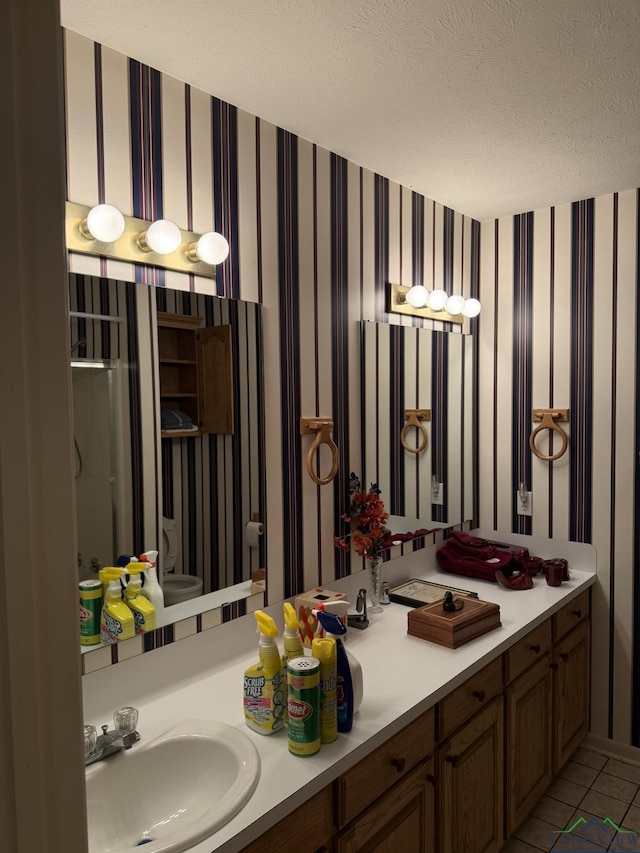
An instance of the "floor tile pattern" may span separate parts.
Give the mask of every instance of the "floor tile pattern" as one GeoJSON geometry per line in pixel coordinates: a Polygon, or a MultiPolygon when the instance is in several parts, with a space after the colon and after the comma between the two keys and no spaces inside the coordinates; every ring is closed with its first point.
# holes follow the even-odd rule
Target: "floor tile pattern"
{"type": "Polygon", "coordinates": [[[607,756],[585,748],[579,748],[549,789],[503,848],[502,853],[568,853],[598,853],[605,850],[614,853],[640,853],[640,766],[607,756]]]}

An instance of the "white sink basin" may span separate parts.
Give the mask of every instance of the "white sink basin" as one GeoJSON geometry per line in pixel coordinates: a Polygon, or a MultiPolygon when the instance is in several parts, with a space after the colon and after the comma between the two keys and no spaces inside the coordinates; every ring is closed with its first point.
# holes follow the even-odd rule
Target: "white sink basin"
{"type": "Polygon", "coordinates": [[[243,807],[254,791],[260,772],[260,759],[255,747],[246,734],[230,726],[210,721],[185,720],[181,721],[140,725],[141,740],[134,746],[86,768],[86,779],[89,853],[117,853],[142,848],[147,853],[175,853],[189,848],[210,835],[226,823],[243,807]]]}

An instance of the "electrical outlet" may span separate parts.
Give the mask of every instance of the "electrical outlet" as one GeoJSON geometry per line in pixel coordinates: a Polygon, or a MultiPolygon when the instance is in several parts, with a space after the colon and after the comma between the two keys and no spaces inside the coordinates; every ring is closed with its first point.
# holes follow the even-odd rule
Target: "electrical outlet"
{"type": "Polygon", "coordinates": [[[434,483],[432,487],[432,505],[444,506],[444,488],[442,483],[434,483]]]}
{"type": "Polygon", "coordinates": [[[519,491],[516,491],[516,500],[517,514],[525,516],[532,516],[532,492],[525,492],[526,500],[523,502],[521,499],[519,491]]]}

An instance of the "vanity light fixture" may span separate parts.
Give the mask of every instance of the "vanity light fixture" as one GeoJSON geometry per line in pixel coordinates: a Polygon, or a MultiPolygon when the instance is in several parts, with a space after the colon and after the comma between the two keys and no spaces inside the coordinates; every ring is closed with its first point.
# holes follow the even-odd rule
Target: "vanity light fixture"
{"type": "Polygon", "coordinates": [[[106,204],[99,204],[89,210],[87,217],[80,223],[80,232],[88,239],[108,243],[118,240],[125,231],[125,220],[123,214],[114,206],[106,204]]]}
{"type": "Polygon", "coordinates": [[[139,247],[146,252],[154,252],[160,255],[166,255],[171,254],[178,249],[182,241],[182,236],[179,228],[170,220],[161,219],[152,222],[146,231],[139,233],[137,240],[139,247]]]}
{"type": "Polygon", "coordinates": [[[229,251],[229,244],[225,237],[221,234],[217,232],[207,232],[202,235],[198,241],[190,244],[187,249],[187,255],[189,259],[195,262],[200,260],[206,263],[215,265],[223,262],[228,257],[229,251]]]}
{"type": "Polygon", "coordinates": [[[223,234],[212,231],[201,234],[181,229],[174,223],[165,219],[149,221],[123,215],[119,210],[111,205],[103,204],[92,207],[66,202],[66,244],[69,252],[87,254],[126,262],[153,266],[211,278],[216,278],[216,265],[221,263],[229,256],[229,245],[223,234]]]}
{"type": "Polygon", "coordinates": [[[430,292],[420,284],[411,288],[395,284],[388,284],[387,312],[402,314],[447,322],[462,324],[465,318],[476,317],[480,312],[480,303],[476,298],[466,299],[460,295],[449,295],[443,290],[437,289],[430,292]]]}

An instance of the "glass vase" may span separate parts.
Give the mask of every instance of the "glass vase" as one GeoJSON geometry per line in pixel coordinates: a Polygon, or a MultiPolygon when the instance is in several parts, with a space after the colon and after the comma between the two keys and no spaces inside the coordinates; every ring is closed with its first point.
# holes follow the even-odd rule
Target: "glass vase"
{"type": "Polygon", "coordinates": [[[380,604],[381,588],[382,584],[381,575],[382,564],[383,562],[381,557],[372,557],[368,559],[369,581],[369,591],[371,604],[368,612],[377,613],[383,612],[383,608],[380,604]]]}

